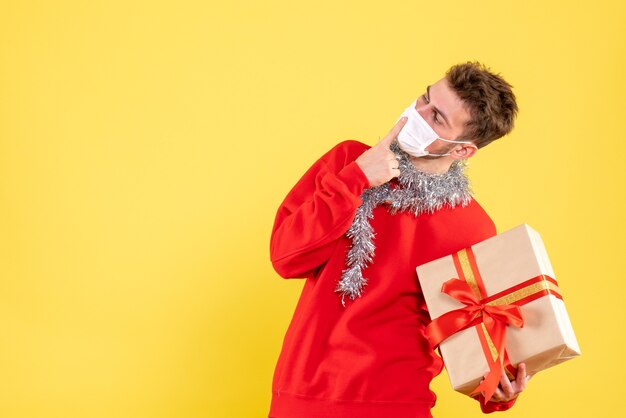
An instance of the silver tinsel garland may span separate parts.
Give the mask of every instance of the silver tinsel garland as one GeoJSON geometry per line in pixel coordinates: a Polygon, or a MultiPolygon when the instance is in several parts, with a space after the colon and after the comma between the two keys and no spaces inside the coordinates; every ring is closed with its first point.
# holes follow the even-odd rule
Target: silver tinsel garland
{"type": "Polygon", "coordinates": [[[401,149],[396,139],[390,145],[390,149],[396,156],[399,161],[398,187],[392,188],[389,182],[376,187],[366,189],[361,195],[362,203],[357,210],[352,224],[345,235],[353,241],[346,257],[346,264],[348,268],[342,271],[342,276],[335,291],[342,294],[341,304],[345,307],[344,297],[348,296],[353,300],[362,295],[363,287],[367,284],[367,280],[362,274],[362,269],[373,260],[375,249],[373,241],[375,234],[369,220],[373,218],[373,208],[384,202],[389,203],[390,213],[394,215],[399,212],[408,210],[416,216],[422,213],[432,213],[442,208],[445,203],[453,207],[459,204],[465,206],[471,201],[471,191],[469,181],[465,174],[467,160],[455,160],[446,173],[436,174],[421,172],[411,163],[409,155],[401,149]]]}

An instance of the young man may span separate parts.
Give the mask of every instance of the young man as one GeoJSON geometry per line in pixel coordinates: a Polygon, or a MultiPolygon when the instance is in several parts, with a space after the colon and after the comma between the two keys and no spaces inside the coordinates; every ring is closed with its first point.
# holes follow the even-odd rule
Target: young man
{"type": "MultiPolygon", "coordinates": [[[[270,241],[270,258],[276,271],[282,278],[307,278],[285,337],[274,375],[269,418],[401,418],[430,417],[437,396],[429,389],[429,383],[443,368],[442,360],[430,349],[424,330],[430,321],[415,270],[416,266],[463,249],[497,234],[494,223],[470,193],[469,183],[464,173],[465,161],[486,145],[510,132],[518,110],[511,85],[475,61],[451,67],[442,79],[426,87],[424,93],[411,104],[388,134],[373,147],[354,140],[340,142],[313,164],[287,195],[277,212],[270,241]]],[[[501,411],[511,407],[529,379],[522,363],[513,382],[503,374],[499,389],[485,405],[481,394],[478,398],[483,412],[501,411]]]]}

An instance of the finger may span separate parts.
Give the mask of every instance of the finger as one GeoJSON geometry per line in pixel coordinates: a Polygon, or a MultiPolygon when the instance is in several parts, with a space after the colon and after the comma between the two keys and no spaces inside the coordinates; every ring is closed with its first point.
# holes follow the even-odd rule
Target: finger
{"type": "Polygon", "coordinates": [[[528,382],[532,376],[531,375],[527,375],[524,379],[521,385],[519,386],[518,391],[520,392],[524,390],[525,390],[526,386],[527,386],[528,382]]]}
{"type": "Polygon", "coordinates": [[[407,119],[407,117],[401,117],[396,123],[394,126],[389,132],[379,143],[379,144],[387,146],[389,146],[394,139],[395,139],[406,123],[407,119]]]}
{"type": "Polygon", "coordinates": [[[503,391],[498,387],[494,393],[491,399],[490,398],[491,401],[500,402],[504,401],[506,397],[503,391]]]}
{"type": "Polygon", "coordinates": [[[520,363],[518,366],[516,378],[515,380],[517,385],[518,390],[522,391],[524,387],[527,380],[526,367],[525,363],[520,363]]]}
{"type": "Polygon", "coordinates": [[[502,374],[500,378],[500,386],[506,397],[510,397],[514,395],[515,392],[511,384],[511,382],[507,376],[504,367],[502,367],[502,374]]]}

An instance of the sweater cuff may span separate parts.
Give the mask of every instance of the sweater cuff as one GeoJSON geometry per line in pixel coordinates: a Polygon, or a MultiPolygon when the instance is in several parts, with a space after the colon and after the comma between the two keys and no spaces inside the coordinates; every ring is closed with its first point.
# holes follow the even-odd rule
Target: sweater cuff
{"type": "Polygon", "coordinates": [[[483,413],[489,413],[499,411],[505,411],[511,408],[514,404],[519,396],[514,398],[507,402],[494,402],[490,401],[484,404],[484,396],[480,393],[478,400],[480,404],[483,413]]]}
{"type": "Polygon", "coordinates": [[[359,197],[362,194],[364,190],[370,187],[369,180],[356,161],[352,161],[341,169],[337,174],[337,177],[345,183],[349,190],[359,197]]]}

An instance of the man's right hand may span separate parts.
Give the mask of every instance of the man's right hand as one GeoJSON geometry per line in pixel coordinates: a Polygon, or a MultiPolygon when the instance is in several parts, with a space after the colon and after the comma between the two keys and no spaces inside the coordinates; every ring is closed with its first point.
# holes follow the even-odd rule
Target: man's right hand
{"type": "Polygon", "coordinates": [[[395,125],[386,136],[375,145],[364,152],[356,159],[356,162],[368,178],[371,187],[375,187],[384,184],[400,174],[399,168],[399,163],[395,155],[390,149],[390,145],[397,136],[407,121],[407,117],[402,117],[395,125]]]}

